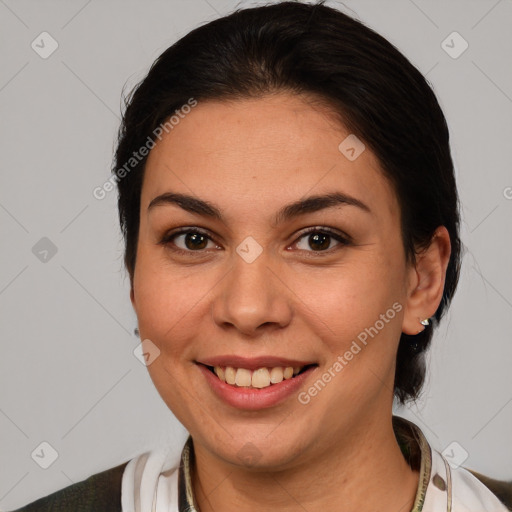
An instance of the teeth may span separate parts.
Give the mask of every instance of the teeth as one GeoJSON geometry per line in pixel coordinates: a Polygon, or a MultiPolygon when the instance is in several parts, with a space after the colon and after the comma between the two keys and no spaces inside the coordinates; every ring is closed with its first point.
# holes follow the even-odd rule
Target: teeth
{"type": "Polygon", "coordinates": [[[272,369],[270,373],[270,379],[271,383],[276,384],[282,382],[283,378],[283,369],[280,367],[276,367],[272,369]]]}
{"type": "Polygon", "coordinates": [[[218,366],[214,368],[214,370],[219,379],[223,381],[224,382],[226,382],[226,378],[224,370],[220,367],[218,367],[218,366]]]}
{"type": "Polygon", "coordinates": [[[238,368],[236,372],[235,384],[240,387],[247,387],[251,386],[251,371],[247,369],[242,368],[238,368]]]}
{"type": "Polygon", "coordinates": [[[221,381],[240,387],[249,387],[261,389],[281,382],[285,379],[290,379],[301,371],[303,367],[279,367],[267,368],[263,367],[253,371],[244,368],[224,367],[216,366],[213,371],[221,381]]]}
{"type": "Polygon", "coordinates": [[[234,385],[236,380],[236,371],[234,368],[230,367],[226,367],[225,372],[225,378],[227,383],[231,385],[234,385]]]}
{"type": "Polygon", "coordinates": [[[262,388],[270,386],[270,374],[267,368],[261,368],[254,371],[252,375],[252,387],[258,388],[262,388]]]}

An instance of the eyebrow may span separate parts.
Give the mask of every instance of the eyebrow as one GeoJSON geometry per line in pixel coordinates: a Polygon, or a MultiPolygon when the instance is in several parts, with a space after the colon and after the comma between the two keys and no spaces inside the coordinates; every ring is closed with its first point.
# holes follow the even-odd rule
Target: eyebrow
{"type": "MultiPolygon", "coordinates": [[[[275,223],[279,224],[304,214],[316,212],[331,207],[343,205],[347,205],[356,207],[370,214],[371,212],[370,208],[360,200],[346,194],[339,192],[334,192],[322,195],[315,195],[296,201],[285,206],[280,209],[275,216],[275,223]]],[[[151,200],[148,207],[148,212],[156,207],[169,204],[173,205],[177,205],[188,212],[220,220],[223,218],[221,211],[218,207],[208,201],[202,200],[190,195],[179,193],[168,192],[158,196],[151,200]]]]}

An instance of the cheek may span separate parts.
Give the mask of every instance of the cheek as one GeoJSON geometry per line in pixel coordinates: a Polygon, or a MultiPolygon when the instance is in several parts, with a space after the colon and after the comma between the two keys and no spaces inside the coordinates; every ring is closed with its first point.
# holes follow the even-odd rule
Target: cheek
{"type": "Polygon", "coordinates": [[[337,339],[345,341],[372,325],[397,302],[401,303],[404,299],[403,292],[404,266],[400,256],[389,258],[384,254],[373,254],[369,252],[357,254],[349,261],[339,267],[330,269],[319,269],[289,278],[295,283],[289,287],[294,289],[300,300],[296,304],[305,303],[304,314],[309,310],[315,314],[309,314],[313,320],[316,316],[317,329],[325,333],[334,344],[337,339]]]}
{"type": "Polygon", "coordinates": [[[207,308],[208,292],[214,288],[215,282],[215,275],[193,268],[183,268],[171,267],[167,261],[159,256],[159,251],[150,252],[142,249],[139,254],[134,282],[134,289],[137,314],[141,336],[151,339],[162,349],[173,351],[179,348],[180,340],[189,336],[200,318],[205,318],[205,312],[207,308]],[[173,343],[163,343],[171,339],[173,343]]]}
{"type": "Polygon", "coordinates": [[[188,425],[193,423],[194,412],[190,410],[190,403],[194,407],[200,400],[189,385],[189,380],[195,346],[193,342],[197,334],[205,328],[204,322],[209,318],[205,294],[214,285],[207,282],[207,276],[192,270],[171,268],[156,254],[143,249],[139,252],[134,282],[136,309],[141,339],[148,339],[158,347],[158,356],[147,368],[155,387],[164,401],[181,423],[188,425]]]}

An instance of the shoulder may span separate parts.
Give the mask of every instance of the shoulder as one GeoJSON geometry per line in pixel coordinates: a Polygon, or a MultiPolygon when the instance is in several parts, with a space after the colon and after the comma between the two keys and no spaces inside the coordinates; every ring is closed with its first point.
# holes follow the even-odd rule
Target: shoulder
{"type": "Polygon", "coordinates": [[[458,466],[437,451],[432,452],[431,483],[427,497],[430,505],[425,510],[438,510],[437,505],[447,503],[447,510],[471,512],[480,512],[484,510],[491,512],[504,512],[512,510],[512,483],[493,479],[480,474],[462,466],[458,466]]]}
{"type": "Polygon", "coordinates": [[[77,512],[108,512],[121,511],[121,485],[124,470],[128,462],[126,462],[120,465],[102,472],[93,475],[85,480],[67,487],[52,494],[27,505],[12,512],[66,512],[70,510],[77,512]]]}
{"type": "Polygon", "coordinates": [[[432,448],[418,426],[402,417],[393,417],[393,426],[403,452],[410,465],[420,467],[420,478],[416,498],[414,511],[433,512],[444,510],[450,510],[454,512],[480,512],[484,511],[495,512],[503,512],[512,511],[512,481],[502,481],[490,478],[468,468],[463,467],[455,463],[453,449],[450,454],[442,453],[432,448]],[[420,451],[420,462],[418,462],[418,455],[420,451]]]}
{"type": "Polygon", "coordinates": [[[475,477],[501,501],[508,509],[512,511],[512,481],[504,481],[490,478],[475,471],[468,469],[469,472],[475,477]]]}

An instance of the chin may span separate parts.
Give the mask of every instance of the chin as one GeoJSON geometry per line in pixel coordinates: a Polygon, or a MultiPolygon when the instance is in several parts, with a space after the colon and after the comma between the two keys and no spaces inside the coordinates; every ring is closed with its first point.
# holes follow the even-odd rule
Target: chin
{"type": "Polygon", "coordinates": [[[202,439],[210,452],[230,464],[249,469],[264,471],[272,471],[284,469],[292,464],[303,452],[307,443],[300,431],[290,432],[289,425],[283,425],[276,427],[277,423],[272,425],[259,423],[259,425],[252,424],[243,426],[231,424],[226,428],[227,432],[220,428],[213,435],[211,430],[198,432],[192,435],[194,439],[202,439]]]}

